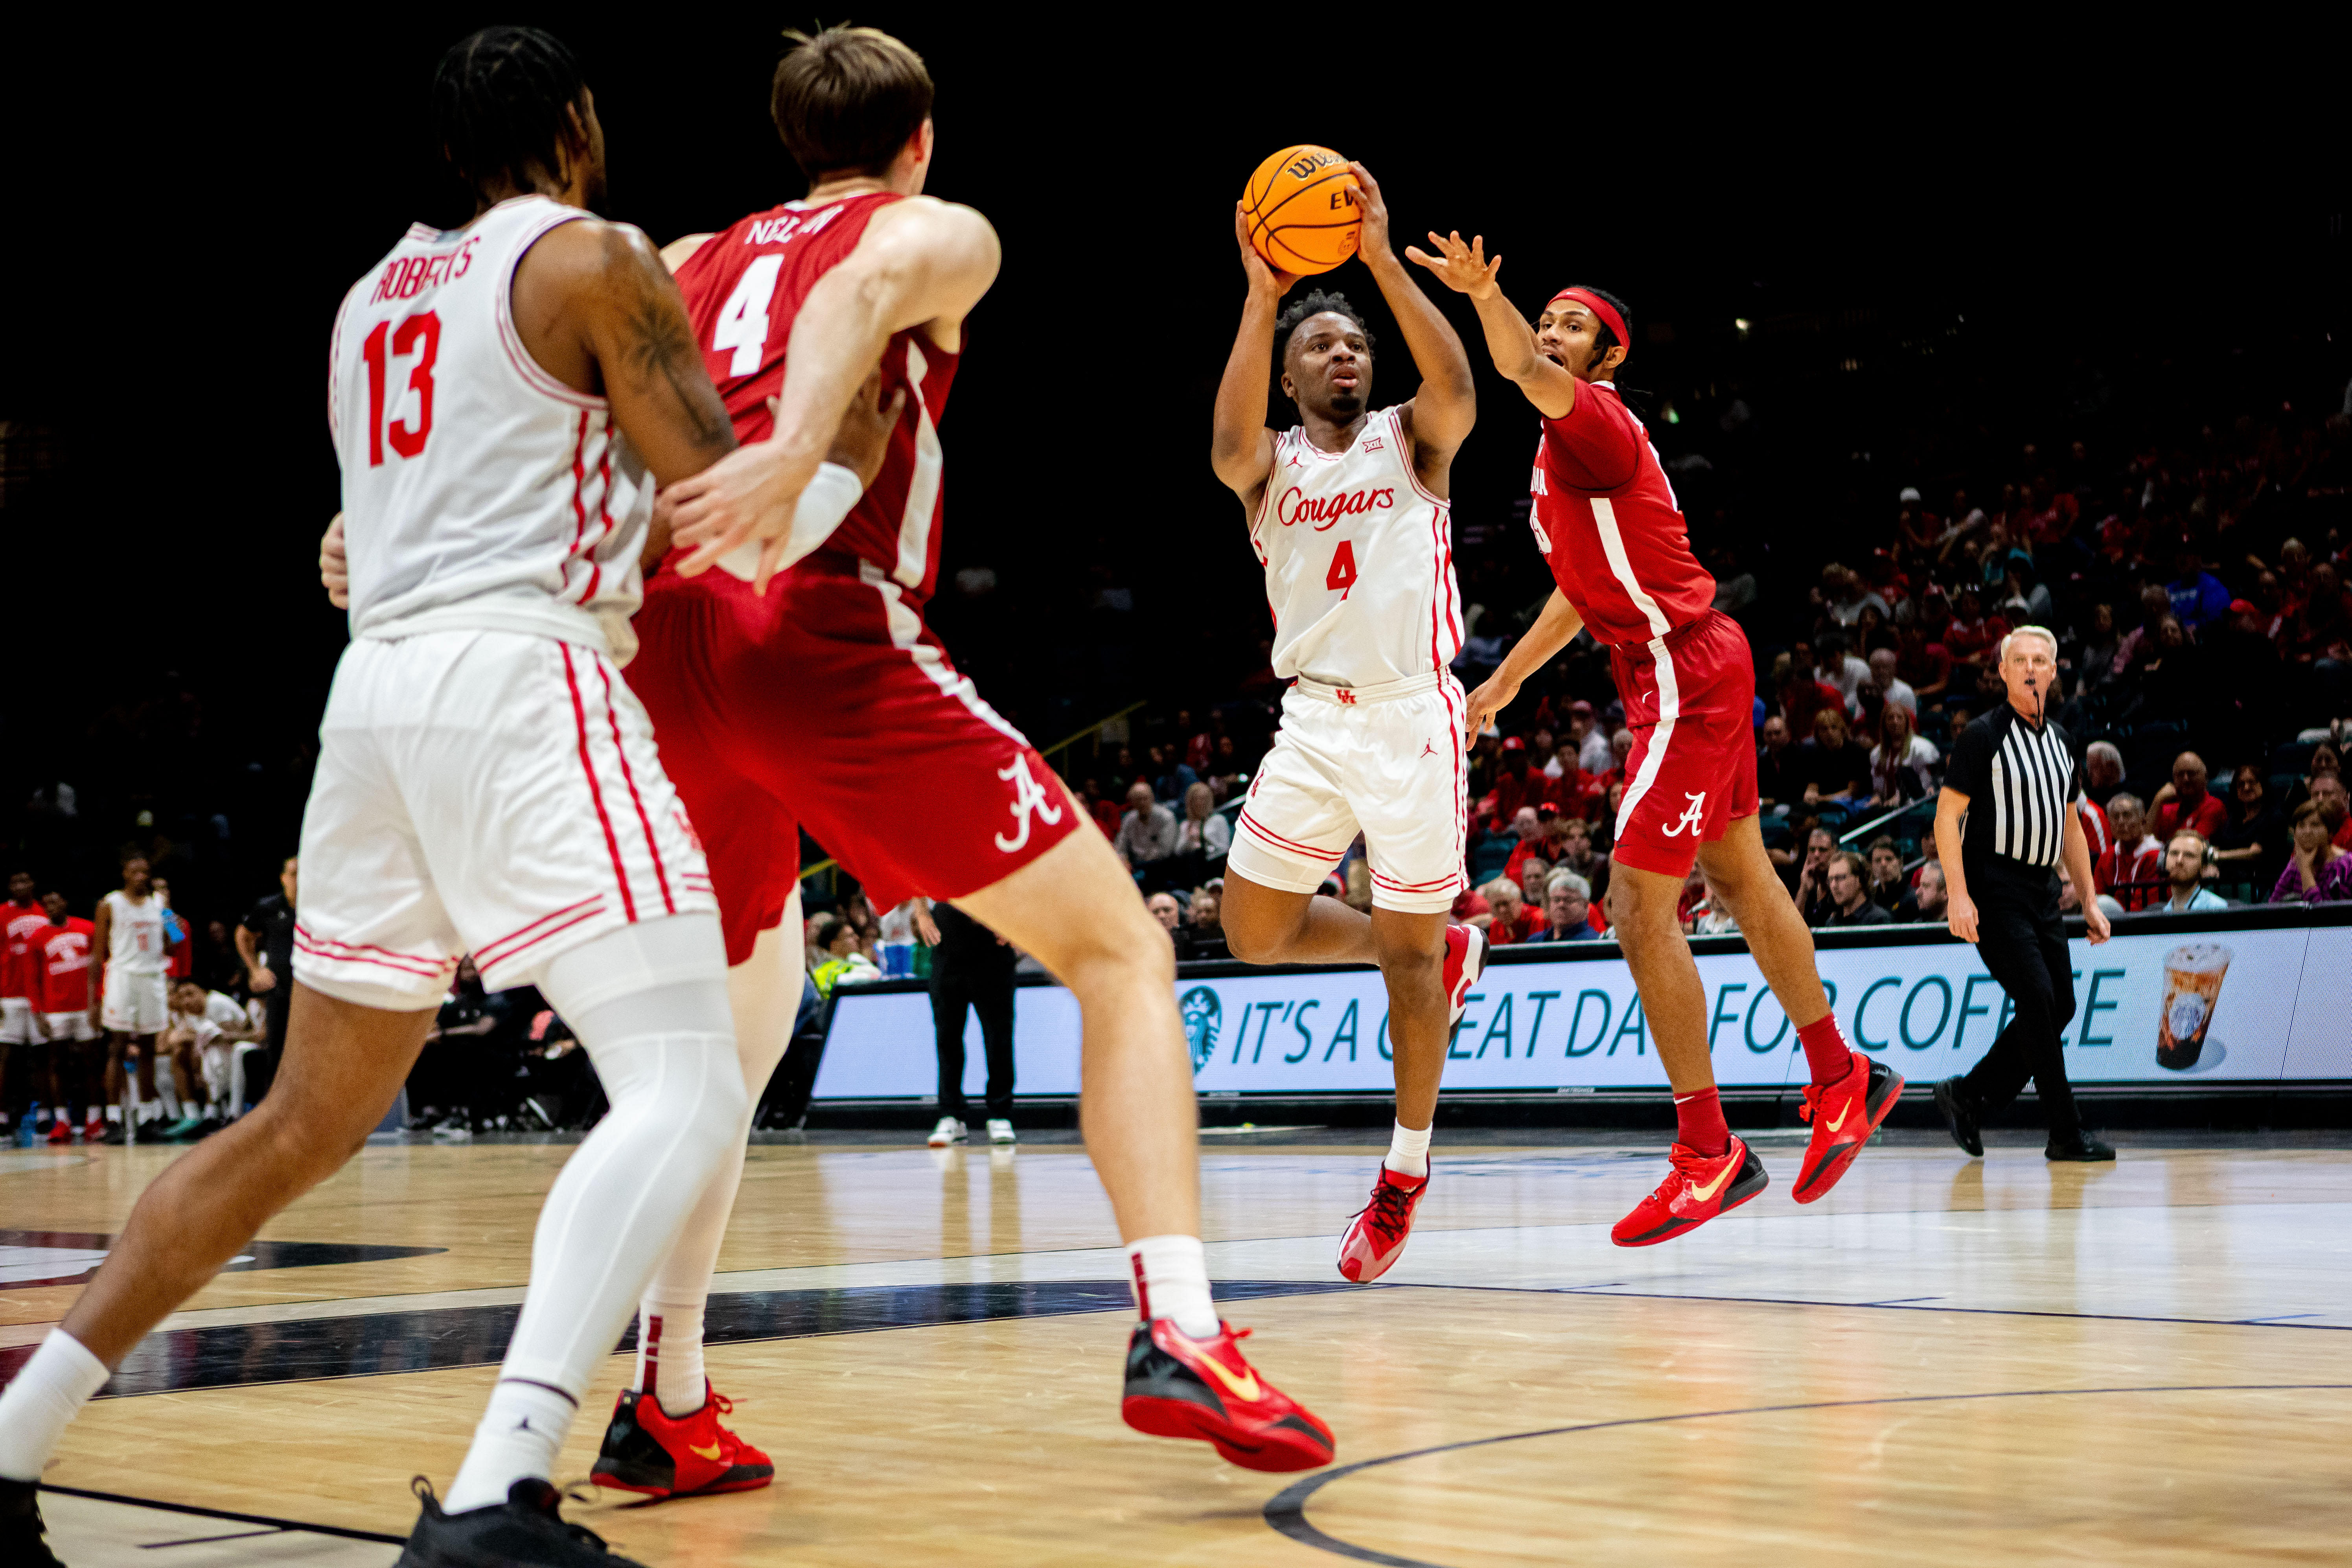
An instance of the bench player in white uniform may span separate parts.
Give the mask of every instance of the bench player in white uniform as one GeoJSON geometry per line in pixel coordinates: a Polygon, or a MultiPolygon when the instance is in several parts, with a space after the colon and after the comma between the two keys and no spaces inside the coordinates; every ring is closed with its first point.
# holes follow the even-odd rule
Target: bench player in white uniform
{"type": "Polygon", "coordinates": [[[473,35],[445,56],[434,82],[435,138],[477,193],[477,216],[457,231],[415,226],[347,295],[331,350],[330,420],[343,473],[352,637],[331,689],[304,828],[292,1006],[282,1068],[260,1108],[173,1164],[142,1195],[107,1265],[0,1400],[0,1561],[45,1563],[30,1489],[75,1409],[155,1322],[203,1283],[283,1205],[336,1170],[380,1119],[415,1060],[460,953],[471,952],[493,989],[534,982],[578,1033],[613,1103],[550,1192],[533,1246],[530,1290],[487,1413],[444,1509],[428,1495],[403,1564],[624,1564],[560,1518],[548,1475],[592,1373],[611,1352],[650,1273],[741,1125],[746,1100],[729,1016],[723,944],[703,858],[657,758],[645,715],[619,677],[650,510],[650,486],[694,474],[736,444],[667,272],[643,236],[583,211],[603,190],[603,134],[575,61],[547,34],[503,26],[473,35]]]}
{"type": "Polygon", "coordinates": [[[1388,989],[1397,1104],[1394,1135],[1367,1205],[1344,1236],[1338,1267],[1349,1280],[1375,1279],[1400,1257],[1430,1173],[1426,1152],[1451,1029],[1485,962],[1484,932],[1447,922],[1465,878],[1464,693],[1448,668],[1463,640],[1447,500],[1451,459],[1475,421],[1475,388],[1464,344],[1390,249],[1387,212],[1376,182],[1356,163],[1362,226],[1359,252],[1396,317],[1423,381],[1413,399],[1377,413],[1368,408],[1373,365],[1369,336],[1342,297],[1314,291],[1282,310],[1293,277],[1271,270],[1250,244],[1245,216],[1235,222],[1249,296],[1216,404],[1212,464],[1244,506],[1276,623],[1275,673],[1292,679],[1276,742],[1252,781],[1228,862],[1222,918],[1234,955],[1250,963],[1377,963],[1388,989]],[[1370,916],[1315,893],[1362,829],[1374,907],[1370,916]],[[1300,424],[1283,433],[1266,427],[1267,384],[1277,348],[1283,389],[1299,409],[1300,424]]]}
{"type": "Polygon", "coordinates": [[[105,967],[100,994],[91,1000],[92,1021],[105,1032],[107,1050],[104,1081],[109,1125],[103,1142],[121,1144],[129,1134],[121,1120],[126,1053],[134,1045],[140,1052],[136,1071],[138,1100],[133,1111],[143,1124],[161,1110],[155,1075],[156,1037],[166,1025],[167,956],[164,949],[163,900],[152,890],[149,861],[133,854],[122,861],[123,887],[109,892],[98,904],[92,950],[105,967]]]}

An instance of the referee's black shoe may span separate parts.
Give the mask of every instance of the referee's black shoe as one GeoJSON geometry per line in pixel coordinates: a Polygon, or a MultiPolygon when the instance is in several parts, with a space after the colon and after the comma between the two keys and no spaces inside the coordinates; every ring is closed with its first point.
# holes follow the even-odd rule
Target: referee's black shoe
{"type": "Polygon", "coordinates": [[[547,1480],[528,1478],[515,1481],[505,1502],[453,1513],[443,1511],[429,1485],[420,1477],[412,1484],[422,1506],[421,1516],[394,1568],[645,1568],[644,1564],[612,1552],[603,1539],[583,1527],[563,1521],[557,1511],[562,1494],[547,1480]]]}
{"type": "Polygon", "coordinates": [[[1955,1142],[1971,1157],[1981,1157],[1984,1150],[1978,1124],[1976,1109],[1969,1099],[1961,1077],[1955,1076],[1939,1081],[1933,1087],[1934,1102],[1944,1117],[1955,1142]]]}
{"type": "Polygon", "coordinates": [[[37,1482],[0,1479],[0,1562],[23,1568],[65,1568],[47,1544],[45,1528],[37,1502],[37,1482]]]}
{"type": "Polygon", "coordinates": [[[2045,1159],[2053,1162],[2096,1163],[2116,1161],[2116,1150],[2093,1135],[2076,1129],[2066,1132],[2052,1132],[2045,1149],[2045,1159]]]}

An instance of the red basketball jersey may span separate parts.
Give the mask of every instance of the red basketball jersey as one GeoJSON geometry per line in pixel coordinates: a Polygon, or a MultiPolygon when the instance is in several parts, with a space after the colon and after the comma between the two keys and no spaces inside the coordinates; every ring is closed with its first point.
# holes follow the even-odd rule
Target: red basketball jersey
{"type": "Polygon", "coordinates": [[[0,994],[12,998],[27,998],[36,994],[36,966],[32,954],[32,942],[38,934],[51,929],[47,910],[38,903],[20,904],[7,900],[0,902],[0,994]]]}
{"type": "MultiPolygon", "coordinates": [[[[748,443],[767,438],[773,422],[766,402],[782,388],[789,340],[801,306],[820,278],[851,253],[875,212],[900,196],[873,192],[812,207],[797,201],[747,216],[705,243],[676,274],[708,369],[730,411],[739,440],[748,443]]],[[[934,589],[943,512],[942,453],[937,429],[960,356],[943,352],[917,329],[894,334],[881,358],[885,398],[901,385],[908,389],[908,403],[878,476],[824,547],[871,563],[903,586],[919,605],[934,589]]]]}
{"type": "Polygon", "coordinates": [[[1545,419],[1533,477],[1533,519],[1537,540],[1559,586],[1598,641],[1611,645],[1645,645],[1705,615],[1711,607],[1717,584],[1690,550],[1685,519],[1644,429],[1609,383],[1580,383],[1573,406],[1564,419],[1545,419]]]}
{"type": "Polygon", "coordinates": [[[89,984],[94,922],[70,915],[63,927],[47,926],[33,941],[37,1007],[44,1013],[58,1014],[84,1011],[89,1007],[89,984]]]}

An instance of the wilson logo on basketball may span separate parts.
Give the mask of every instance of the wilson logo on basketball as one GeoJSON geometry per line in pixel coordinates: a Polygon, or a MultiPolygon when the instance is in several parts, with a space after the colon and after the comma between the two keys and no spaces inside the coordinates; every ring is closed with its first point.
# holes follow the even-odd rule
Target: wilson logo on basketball
{"type": "Polygon", "coordinates": [[[1276,517],[1285,527],[1306,521],[1316,531],[1325,531],[1347,517],[1376,510],[1387,510],[1393,505],[1393,488],[1363,489],[1331,497],[1307,497],[1296,486],[1283,493],[1276,502],[1276,517]]]}

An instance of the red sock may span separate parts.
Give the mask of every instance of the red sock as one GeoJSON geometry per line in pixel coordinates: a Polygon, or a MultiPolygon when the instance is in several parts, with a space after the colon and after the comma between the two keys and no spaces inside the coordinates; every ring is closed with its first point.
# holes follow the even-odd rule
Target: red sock
{"type": "Polygon", "coordinates": [[[1817,1085],[1826,1085],[1839,1080],[1851,1069],[1854,1058],[1832,1013],[1798,1030],[1799,1038],[1808,1060],[1811,1082],[1817,1085]]]}
{"type": "Polygon", "coordinates": [[[1717,1089],[1711,1087],[1695,1093],[1674,1097],[1677,1121],[1677,1142],[1706,1155],[1719,1156],[1728,1149],[1729,1131],[1722,1112],[1717,1089]]]}

